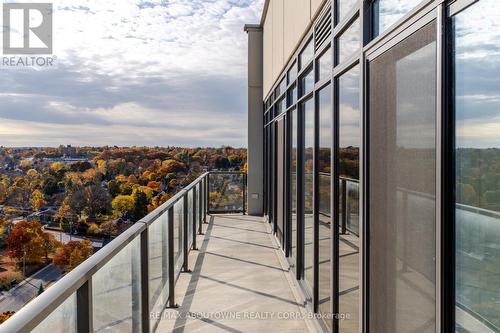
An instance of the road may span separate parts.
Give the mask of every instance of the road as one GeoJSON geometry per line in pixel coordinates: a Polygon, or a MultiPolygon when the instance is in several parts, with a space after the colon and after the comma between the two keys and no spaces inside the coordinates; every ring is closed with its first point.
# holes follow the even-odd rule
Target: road
{"type": "Polygon", "coordinates": [[[62,274],[62,270],[51,264],[47,266],[27,279],[22,281],[21,283],[10,290],[5,292],[2,292],[0,298],[0,312],[11,311],[18,311],[31,300],[37,296],[40,285],[42,283],[45,289],[53,282],[61,278],[62,274]]]}
{"type": "MultiPolygon", "coordinates": [[[[64,244],[68,243],[70,241],[81,241],[88,238],[81,237],[83,236],[72,235],[62,232],[50,230],[45,229],[44,232],[51,234],[59,241],[64,244]]],[[[102,240],[98,240],[88,239],[92,241],[94,249],[95,248],[100,248],[104,245],[102,240]]]]}

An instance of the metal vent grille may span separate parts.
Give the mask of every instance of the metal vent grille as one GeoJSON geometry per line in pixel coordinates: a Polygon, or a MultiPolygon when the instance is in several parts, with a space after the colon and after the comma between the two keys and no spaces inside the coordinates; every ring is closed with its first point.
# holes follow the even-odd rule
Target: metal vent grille
{"type": "Polygon", "coordinates": [[[314,29],[315,37],[315,50],[318,50],[322,46],[324,42],[328,40],[331,35],[332,31],[332,17],[331,4],[328,4],[324,10],[316,24],[314,29]]]}

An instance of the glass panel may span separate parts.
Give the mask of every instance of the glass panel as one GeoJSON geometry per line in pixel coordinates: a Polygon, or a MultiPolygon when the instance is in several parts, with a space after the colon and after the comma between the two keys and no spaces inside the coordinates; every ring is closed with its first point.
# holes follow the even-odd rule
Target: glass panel
{"type": "Polygon", "coordinates": [[[423,0],[376,0],[373,4],[374,26],[374,37],[376,37],[401,18],[412,9],[418,5],[423,0]]]}
{"type": "Polygon", "coordinates": [[[149,296],[150,310],[153,314],[151,321],[159,320],[159,317],[167,302],[168,294],[168,237],[168,214],[166,211],[154,221],[148,228],[149,269],[149,296]]]}
{"type": "Polygon", "coordinates": [[[70,333],[77,333],[76,322],[76,295],[75,293],[70,296],[58,307],[35,328],[30,332],[35,333],[59,332],[70,333]]]}
{"type": "Polygon", "coordinates": [[[243,210],[244,175],[241,173],[234,174],[210,174],[210,186],[209,190],[210,196],[210,210],[217,212],[242,212],[243,210]]]}
{"type": "Polygon", "coordinates": [[[275,91],[275,95],[277,98],[283,93],[286,91],[286,78],[283,78],[282,80],[276,88],[275,91]]]}
{"type": "Polygon", "coordinates": [[[290,84],[296,80],[297,76],[297,63],[294,63],[289,70],[287,75],[288,83],[289,84],[290,84]]]}
{"type": "Polygon", "coordinates": [[[188,248],[191,248],[191,246],[193,242],[193,217],[194,219],[193,212],[193,190],[191,189],[188,193],[188,209],[187,207],[188,223],[188,248]]]}
{"type": "Polygon", "coordinates": [[[434,22],[422,28],[372,61],[369,66],[370,135],[369,206],[370,225],[369,242],[369,287],[370,331],[391,333],[420,332],[435,332],[436,289],[435,258],[436,205],[435,201],[436,177],[436,142],[436,115],[436,26],[434,22]]]}
{"type": "Polygon", "coordinates": [[[315,116],[314,105],[314,99],[312,98],[303,103],[304,131],[304,159],[303,163],[304,189],[303,197],[304,207],[304,275],[311,288],[313,287],[313,229],[314,219],[313,196],[313,182],[314,160],[314,120],[315,116]]]}
{"type": "Polygon", "coordinates": [[[299,69],[301,69],[307,65],[313,58],[314,56],[314,44],[311,39],[300,54],[299,57],[299,69]]]}
{"type": "Polygon", "coordinates": [[[357,51],[360,50],[361,45],[360,34],[360,20],[356,19],[348,29],[342,33],[338,39],[338,64],[339,64],[348,59],[357,51]]]}
{"type": "Polygon", "coordinates": [[[455,39],[455,64],[456,172],[456,326],[457,332],[500,332],[500,130],[500,105],[499,92],[500,62],[497,47],[500,36],[500,29],[498,0],[483,0],[460,13],[453,19],[455,39]]]}
{"type": "MultiPolygon", "coordinates": [[[[291,171],[291,175],[290,179],[291,183],[290,187],[291,191],[291,238],[290,242],[291,250],[291,255],[296,261],[297,255],[297,167],[298,141],[297,134],[298,136],[297,115],[297,111],[295,108],[292,112],[291,125],[291,159],[290,163],[291,171]]],[[[295,265],[292,265],[292,269],[296,270],[295,269],[295,265]]]]}
{"type": "Polygon", "coordinates": [[[280,102],[281,104],[281,109],[284,111],[282,112],[286,111],[287,107],[286,102],[287,102],[286,99],[286,94],[280,102]]]}
{"type": "Polygon", "coordinates": [[[302,76],[300,80],[300,97],[304,96],[310,92],[314,89],[314,73],[312,69],[310,69],[307,73],[302,76]]]}
{"type": "Polygon", "coordinates": [[[327,79],[331,77],[332,69],[332,55],[331,48],[330,48],[322,54],[318,60],[317,67],[317,80],[315,81],[319,81],[327,79]]]}
{"type": "Polygon", "coordinates": [[[287,106],[289,107],[293,105],[297,102],[297,87],[298,86],[294,85],[289,89],[288,94],[288,99],[287,106]]]}
{"type": "Polygon", "coordinates": [[[337,11],[338,9],[338,22],[341,22],[349,12],[351,10],[352,10],[355,4],[358,3],[358,0],[338,0],[337,11]]]}
{"type": "MultiPolygon", "coordinates": [[[[331,249],[331,169],[332,125],[332,117],[333,113],[332,104],[332,91],[329,84],[319,92],[319,157],[318,171],[319,173],[319,240],[319,308],[322,313],[327,314],[331,313],[331,249]]],[[[325,319],[330,331],[332,328],[332,319],[325,319]]]]}
{"type": "Polygon", "coordinates": [[[176,274],[179,272],[182,265],[183,245],[183,223],[184,219],[183,210],[183,201],[182,199],[174,204],[174,234],[173,238],[174,242],[174,252],[175,270],[176,274]]]}
{"type": "Polygon", "coordinates": [[[139,332],[141,329],[141,312],[140,257],[140,237],[136,237],[131,243],[126,246],[119,252],[94,275],[92,279],[93,307],[93,321],[94,332],[139,332]]]}
{"type": "Polygon", "coordinates": [[[276,141],[277,147],[276,162],[277,166],[276,170],[277,174],[277,182],[276,180],[277,188],[277,238],[283,246],[284,226],[284,172],[283,174],[284,168],[284,124],[285,122],[283,118],[277,122],[277,134],[276,141]]]}
{"type": "Polygon", "coordinates": [[[339,313],[344,316],[345,320],[339,320],[339,329],[343,332],[357,332],[359,328],[359,285],[360,281],[359,266],[359,250],[360,242],[358,236],[345,230],[347,220],[351,215],[349,207],[357,207],[359,203],[357,199],[346,194],[350,180],[359,180],[359,155],[361,139],[361,133],[360,124],[361,114],[359,102],[360,96],[360,70],[358,64],[338,79],[339,127],[339,174],[341,181],[341,191],[342,199],[345,197],[346,201],[340,200],[339,220],[342,227],[339,233],[339,260],[339,313]]]}
{"type": "Polygon", "coordinates": [[[355,236],[359,236],[359,185],[358,181],[346,181],[347,191],[347,200],[346,204],[347,204],[346,208],[347,214],[346,219],[347,217],[346,225],[347,231],[355,235],[355,236]]]}

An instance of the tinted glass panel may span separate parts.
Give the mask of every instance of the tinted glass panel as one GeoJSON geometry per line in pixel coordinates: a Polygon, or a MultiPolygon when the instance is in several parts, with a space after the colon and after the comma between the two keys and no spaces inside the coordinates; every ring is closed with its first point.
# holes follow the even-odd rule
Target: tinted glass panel
{"type": "Polygon", "coordinates": [[[379,34],[383,32],[390,26],[401,18],[412,9],[419,4],[423,0],[376,0],[373,4],[374,26],[374,36],[378,36],[379,34]]]}
{"type": "Polygon", "coordinates": [[[357,20],[353,22],[351,26],[338,38],[338,64],[339,64],[351,57],[355,52],[359,50],[361,46],[360,35],[360,22],[358,18],[357,20]]]}
{"type": "MultiPolygon", "coordinates": [[[[319,307],[321,312],[326,314],[330,313],[331,301],[331,234],[331,157],[332,135],[332,117],[333,113],[332,106],[332,95],[331,86],[329,85],[319,92],[319,159],[318,171],[319,173],[319,240],[319,307]]],[[[332,319],[325,320],[331,329],[332,319]]]]}
{"type": "Polygon", "coordinates": [[[314,45],[312,41],[313,40],[310,40],[301,53],[299,57],[299,65],[301,70],[304,66],[305,66],[313,59],[314,53],[314,45]]]}
{"type": "Polygon", "coordinates": [[[294,85],[289,89],[288,93],[287,102],[287,106],[291,106],[295,104],[297,101],[297,87],[298,86],[294,85]]]}
{"type": "Polygon", "coordinates": [[[283,246],[284,216],[284,175],[283,170],[284,172],[284,118],[283,118],[277,122],[277,132],[276,143],[277,145],[276,150],[277,152],[276,157],[277,169],[276,167],[277,179],[277,193],[277,210],[276,214],[277,218],[277,238],[283,246]]]}
{"type": "Polygon", "coordinates": [[[286,110],[286,99],[284,98],[277,102],[275,107],[276,115],[278,115],[286,110]]]}
{"type": "Polygon", "coordinates": [[[435,142],[436,121],[435,117],[436,85],[436,25],[432,22],[370,62],[369,84],[370,136],[369,157],[370,161],[369,174],[369,267],[370,331],[389,333],[422,332],[436,332],[435,311],[436,307],[435,290],[435,255],[436,206],[435,199],[436,179],[435,142]]]}
{"type": "MultiPolygon", "coordinates": [[[[291,184],[290,183],[291,195],[291,238],[290,242],[291,250],[291,256],[296,259],[297,257],[297,192],[297,150],[298,146],[297,135],[298,131],[297,122],[297,111],[295,108],[292,112],[291,123],[291,165],[291,174],[290,178],[291,184]]],[[[291,266],[294,270],[295,265],[291,266]]]]}
{"type": "Polygon", "coordinates": [[[278,97],[283,93],[285,92],[286,88],[286,78],[283,78],[282,80],[276,88],[275,92],[275,96],[278,97]]]}
{"type": "Polygon", "coordinates": [[[320,58],[318,59],[317,68],[317,80],[315,81],[319,81],[327,79],[331,77],[332,67],[332,55],[331,48],[329,48],[326,52],[322,54],[320,58]]]}
{"type": "Polygon", "coordinates": [[[457,332],[500,332],[500,130],[500,98],[500,60],[498,56],[498,42],[500,38],[500,30],[498,2],[494,0],[482,0],[457,15],[454,19],[455,45],[455,69],[456,163],[456,319],[457,332]]]}
{"type": "Polygon", "coordinates": [[[359,0],[338,0],[337,11],[338,9],[338,22],[340,22],[344,19],[346,15],[354,6],[358,1],[359,0]]]}
{"type": "Polygon", "coordinates": [[[302,76],[300,80],[301,86],[300,92],[301,92],[300,96],[303,96],[312,91],[314,87],[314,73],[311,68],[304,76],[302,76]]]}
{"type": "Polygon", "coordinates": [[[357,332],[359,324],[359,239],[358,235],[347,229],[347,220],[359,220],[359,195],[353,191],[348,191],[349,185],[354,186],[359,180],[359,155],[361,139],[360,121],[361,115],[359,103],[360,69],[356,66],[340,77],[338,81],[339,91],[339,169],[341,197],[345,199],[340,201],[340,210],[339,251],[339,313],[345,315],[346,320],[339,320],[339,327],[341,332],[357,332]]]}
{"type": "Polygon", "coordinates": [[[295,62],[291,67],[288,72],[287,79],[288,77],[288,84],[290,84],[296,80],[297,76],[297,65],[295,62]]]}
{"type": "Polygon", "coordinates": [[[304,257],[305,278],[311,287],[313,287],[313,227],[314,221],[313,198],[313,186],[314,156],[314,99],[310,99],[303,104],[304,120],[304,159],[303,163],[304,189],[304,193],[303,197],[304,203],[304,257]]]}

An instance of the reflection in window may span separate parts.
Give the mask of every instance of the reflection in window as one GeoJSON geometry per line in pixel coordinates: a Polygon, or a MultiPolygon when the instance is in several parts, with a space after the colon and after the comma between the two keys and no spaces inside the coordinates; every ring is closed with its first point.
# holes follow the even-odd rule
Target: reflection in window
{"type": "MultiPolygon", "coordinates": [[[[295,261],[297,258],[297,152],[298,144],[297,137],[298,133],[297,118],[297,109],[292,110],[291,125],[291,146],[290,177],[291,185],[290,183],[291,194],[290,192],[291,200],[291,240],[290,238],[291,254],[292,257],[295,261]]],[[[292,265],[292,269],[295,269],[296,265],[292,265]]]]}
{"type": "Polygon", "coordinates": [[[500,37],[500,25],[498,19],[498,2],[494,0],[483,0],[458,14],[453,20],[455,37],[455,68],[456,168],[456,292],[456,332],[471,332],[479,330],[500,332],[500,130],[500,98],[500,63],[497,47],[500,37]]]}
{"type": "Polygon", "coordinates": [[[314,104],[314,99],[312,98],[303,103],[304,131],[304,151],[303,166],[304,188],[303,198],[304,206],[304,264],[305,278],[311,288],[313,287],[313,226],[314,222],[313,199],[313,182],[314,160],[314,104]]]}
{"type": "Polygon", "coordinates": [[[316,81],[321,81],[330,78],[332,70],[332,55],[331,48],[330,48],[322,54],[318,60],[317,67],[317,77],[316,81]]]}
{"type": "Polygon", "coordinates": [[[338,22],[341,22],[351,9],[352,10],[355,4],[358,3],[358,0],[338,0],[337,11],[338,9],[338,22]]]}
{"type": "Polygon", "coordinates": [[[338,60],[337,64],[339,64],[351,57],[355,52],[359,50],[361,46],[360,33],[360,21],[358,17],[352,24],[338,39],[338,60]]]}
{"type": "Polygon", "coordinates": [[[286,91],[286,78],[283,78],[282,80],[277,87],[275,91],[275,95],[278,97],[283,93],[286,91]]]}
{"type": "Polygon", "coordinates": [[[373,4],[374,30],[373,32],[375,37],[382,33],[390,26],[401,18],[412,9],[418,5],[423,0],[376,0],[373,4]]]}
{"type": "Polygon", "coordinates": [[[339,313],[350,314],[348,319],[339,321],[340,331],[357,332],[359,324],[359,258],[359,231],[348,228],[353,224],[358,224],[359,216],[359,196],[358,192],[359,172],[359,155],[361,138],[360,121],[361,115],[359,103],[360,70],[358,65],[344,74],[338,79],[339,99],[339,171],[341,200],[339,200],[340,208],[339,224],[341,228],[339,232],[339,313]]]}
{"type": "MultiPolygon", "coordinates": [[[[331,87],[329,84],[319,92],[319,150],[318,154],[319,190],[319,242],[319,308],[322,313],[326,314],[330,313],[331,299],[331,290],[330,286],[331,280],[330,272],[331,266],[331,194],[331,157],[332,135],[332,94],[331,87]]],[[[326,320],[331,330],[332,320],[326,320]]]]}
{"type": "Polygon", "coordinates": [[[297,102],[297,87],[298,86],[294,85],[290,88],[289,89],[287,99],[288,99],[287,104],[288,108],[289,107],[293,105],[297,102]]]}
{"type": "Polygon", "coordinates": [[[296,80],[297,76],[297,65],[298,64],[294,63],[289,70],[287,76],[288,84],[290,84],[294,82],[296,80]]]}
{"type": "Polygon", "coordinates": [[[286,110],[285,103],[285,98],[282,99],[276,103],[275,108],[275,116],[279,115],[281,113],[286,110]]]}
{"type": "Polygon", "coordinates": [[[312,40],[313,39],[311,39],[300,54],[299,59],[299,69],[301,69],[305,67],[313,58],[314,54],[314,44],[312,40]]]}
{"type": "Polygon", "coordinates": [[[313,90],[314,86],[314,73],[312,69],[310,69],[307,73],[302,76],[300,80],[300,97],[301,97],[307,94],[313,90]]]}
{"type": "Polygon", "coordinates": [[[369,155],[369,207],[370,225],[368,237],[369,251],[369,323],[370,331],[389,333],[436,332],[436,238],[436,41],[436,23],[432,22],[412,34],[370,62],[369,67],[369,108],[370,112],[369,155]]]}

